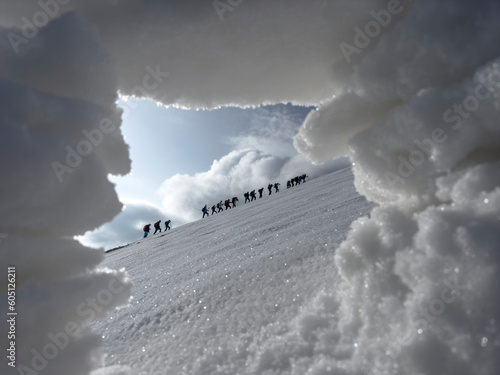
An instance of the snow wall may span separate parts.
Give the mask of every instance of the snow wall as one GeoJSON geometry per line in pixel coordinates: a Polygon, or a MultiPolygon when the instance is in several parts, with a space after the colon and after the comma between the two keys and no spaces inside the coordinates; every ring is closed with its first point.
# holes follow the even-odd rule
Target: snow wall
{"type": "MultiPolygon", "coordinates": [[[[86,374],[100,361],[95,349],[99,341],[80,324],[96,318],[107,310],[126,302],[130,286],[123,271],[96,270],[101,256],[70,239],[111,219],[122,208],[106,175],[129,173],[128,150],[120,133],[120,111],[115,106],[117,92],[148,98],[165,104],[191,108],[215,108],[222,105],[245,106],[288,102],[319,107],[305,121],[295,139],[295,147],[316,164],[348,153],[352,161],[358,191],[379,205],[368,219],[360,219],[334,257],[344,281],[332,291],[339,304],[335,314],[339,350],[319,357],[313,373],[332,373],[498,374],[499,266],[497,246],[500,199],[499,180],[500,42],[500,5],[495,1],[295,1],[162,1],[137,2],[129,0],[96,2],[51,0],[36,2],[26,1],[0,1],[0,80],[2,135],[0,139],[2,269],[15,264],[23,273],[17,274],[18,329],[18,363],[54,373],[86,374]],[[66,338],[76,345],[62,354],[57,350],[66,345],[66,338]]],[[[2,285],[7,285],[7,272],[2,271],[2,285]]],[[[3,324],[0,334],[4,337],[9,326],[3,324]]],[[[3,288],[2,304],[8,301],[3,288]]]]}

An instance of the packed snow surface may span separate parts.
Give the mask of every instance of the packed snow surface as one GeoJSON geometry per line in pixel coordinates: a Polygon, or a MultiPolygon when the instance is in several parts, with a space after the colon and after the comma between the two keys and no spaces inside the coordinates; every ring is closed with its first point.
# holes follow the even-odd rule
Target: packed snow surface
{"type": "Polygon", "coordinates": [[[355,191],[351,169],[347,168],[258,200],[163,233],[110,253],[104,262],[105,266],[117,269],[125,267],[131,280],[133,298],[128,306],[113,312],[106,320],[93,323],[93,328],[103,336],[107,358],[102,371],[115,374],[230,374],[413,374],[442,375],[495,374],[499,367],[498,350],[499,288],[498,253],[495,249],[500,237],[491,228],[498,225],[498,188],[487,194],[488,167],[465,172],[449,193],[459,197],[470,191],[459,186],[474,183],[485,187],[479,197],[459,204],[442,204],[417,211],[401,210],[390,204],[373,205],[355,191]]]}
{"type": "MultiPolygon", "coordinates": [[[[335,340],[335,330],[318,340],[317,332],[333,326],[337,314],[338,276],[334,262],[334,251],[344,238],[351,222],[361,216],[366,216],[373,205],[369,203],[354,190],[352,172],[348,168],[288,189],[283,188],[269,196],[266,188],[262,199],[245,204],[242,199],[237,207],[189,224],[147,238],[129,246],[109,253],[103,265],[114,268],[125,267],[133,284],[131,304],[108,315],[107,319],[94,324],[93,328],[103,335],[108,365],[130,366],[135,374],[204,374],[285,373],[303,373],[324,355],[334,355],[339,348],[330,347],[329,342],[335,340]]],[[[344,347],[344,355],[355,349],[344,347]]]]}

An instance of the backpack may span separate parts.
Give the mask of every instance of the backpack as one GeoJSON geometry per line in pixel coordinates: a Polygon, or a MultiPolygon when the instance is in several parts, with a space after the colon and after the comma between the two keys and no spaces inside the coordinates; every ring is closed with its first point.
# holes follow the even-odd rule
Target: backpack
{"type": "Polygon", "coordinates": [[[148,228],[148,225],[146,225],[143,227],[143,231],[145,231],[146,232],[148,228]]]}

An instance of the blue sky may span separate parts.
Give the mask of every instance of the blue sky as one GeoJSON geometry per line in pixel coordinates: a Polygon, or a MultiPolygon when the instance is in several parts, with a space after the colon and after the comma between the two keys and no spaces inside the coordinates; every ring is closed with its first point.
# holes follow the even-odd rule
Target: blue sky
{"type": "Polygon", "coordinates": [[[297,128],[312,108],[287,105],[279,105],[245,109],[228,107],[210,111],[202,110],[189,110],[160,106],[151,101],[131,98],[125,101],[120,99],[119,104],[124,110],[122,128],[125,139],[130,148],[130,156],[132,160],[132,173],[126,176],[110,176],[110,180],[115,183],[120,198],[129,199],[143,199],[156,204],[160,203],[157,190],[166,179],[177,174],[193,174],[207,171],[211,164],[234,149],[235,138],[248,136],[255,127],[266,126],[266,124],[256,122],[272,121],[271,117],[267,118],[261,115],[275,112],[285,114],[297,120],[297,128]]]}

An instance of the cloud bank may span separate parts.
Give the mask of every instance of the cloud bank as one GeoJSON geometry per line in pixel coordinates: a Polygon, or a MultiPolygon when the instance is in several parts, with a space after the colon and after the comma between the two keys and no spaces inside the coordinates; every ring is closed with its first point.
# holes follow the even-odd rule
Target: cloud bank
{"type": "Polygon", "coordinates": [[[267,189],[268,184],[278,182],[284,187],[287,180],[301,174],[305,173],[312,178],[349,166],[348,160],[344,158],[326,163],[320,166],[311,165],[302,155],[298,154],[293,145],[293,138],[300,126],[297,115],[284,111],[263,109],[253,112],[250,128],[245,135],[232,138],[228,142],[233,146],[234,150],[220,159],[214,161],[208,171],[192,175],[178,174],[166,180],[160,188],[160,193],[163,203],[163,209],[167,214],[175,216],[183,223],[199,219],[201,209],[205,204],[212,205],[235,196],[239,197],[240,203],[244,202],[243,195],[246,191],[257,190],[263,187],[267,189]]]}
{"type": "Polygon", "coordinates": [[[348,161],[344,158],[319,167],[312,167],[300,154],[293,157],[277,157],[257,149],[245,149],[232,152],[213,163],[209,171],[192,175],[176,175],[163,182],[159,193],[163,196],[163,206],[167,213],[174,215],[179,215],[179,219],[185,222],[193,221],[201,218],[201,209],[206,204],[210,206],[235,196],[239,197],[240,204],[244,202],[243,195],[246,191],[257,190],[262,187],[266,189],[269,183],[280,182],[282,188],[286,188],[283,182],[304,172],[313,177],[349,166],[348,161]]]}
{"type": "MultiPolygon", "coordinates": [[[[96,230],[87,233],[76,238],[85,245],[92,247],[103,247],[107,250],[120,246],[126,245],[138,240],[143,237],[143,228],[145,224],[152,224],[158,220],[162,220],[161,228],[164,229],[164,222],[169,215],[163,212],[155,206],[147,202],[128,200],[123,202],[124,206],[122,212],[118,214],[114,220],[105,224],[96,230]]],[[[173,222],[177,224],[180,222],[174,219],[173,222]]]]}

